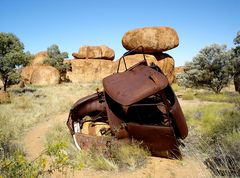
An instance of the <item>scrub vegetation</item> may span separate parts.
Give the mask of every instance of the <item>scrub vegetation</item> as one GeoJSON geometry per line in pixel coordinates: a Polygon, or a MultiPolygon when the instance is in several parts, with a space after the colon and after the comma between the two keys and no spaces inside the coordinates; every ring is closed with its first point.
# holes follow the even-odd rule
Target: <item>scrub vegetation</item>
{"type": "MultiPolygon", "coordinates": [[[[93,148],[88,151],[78,151],[75,147],[70,134],[65,124],[56,124],[46,136],[45,151],[35,160],[30,160],[24,151],[21,141],[27,131],[37,124],[48,120],[53,116],[61,113],[68,112],[72,105],[80,98],[86,95],[93,93],[96,88],[101,88],[100,82],[92,82],[94,83],[75,84],[71,83],[61,84],[57,86],[41,87],[34,87],[30,85],[23,89],[17,89],[13,88],[9,89],[11,97],[11,103],[0,104],[0,122],[1,126],[0,135],[0,176],[5,177],[43,177],[56,171],[62,171],[63,173],[70,169],[76,170],[80,170],[88,168],[96,170],[115,171],[130,170],[134,170],[146,164],[148,159],[149,153],[146,148],[142,148],[138,142],[131,145],[114,146],[106,150],[93,148]]],[[[190,132],[185,142],[186,147],[182,149],[185,156],[193,156],[200,160],[216,173],[212,175],[236,175],[239,170],[240,155],[238,151],[240,147],[240,133],[239,135],[240,124],[239,97],[237,92],[224,90],[219,96],[206,90],[195,90],[186,89],[175,84],[178,89],[177,95],[184,99],[184,95],[193,97],[187,101],[201,100],[202,104],[196,107],[188,107],[183,105],[183,109],[188,123],[190,132]],[[217,156],[221,161],[216,161],[217,156]]]]}
{"type": "Polygon", "coordinates": [[[145,164],[149,153],[146,149],[141,147],[139,143],[134,143],[131,145],[114,146],[106,150],[93,148],[88,151],[83,151],[79,152],[75,147],[66,125],[56,125],[53,130],[46,135],[46,148],[41,155],[34,160],[29,160],[24,151],[24,145],[21,145],[21,141],[28,130],[37,124],[48,120],[53,116],[61,113],[68,112],[75,101],[86,95],[93,93],[96,88],[101,88],[100,82],[92,82],[90,83],[79,84],[67,83],[56,86],[42,87],[38,87],[28,86],[23,89],[9,89],[11,97],[11,103],[3,104],[0,105],[0,122],[1,126],[0,135],[0,176],[5,177],[43,177],[56,171],[62,171],[63,173],[68,169],[75,169],[80,170],[84,168],[92,168],[98,170],[118,171],[119,170],[126,169],[133,170],[145,164]]]}
{"type": "Polygon", "coordinates": [[[11,98],[11,103],[0,104],[0,122],[1,126],[0,135],[0,176],[7,177],[36,177],[44,172],[41,170],[46,168],[44,166],[45,158],[41,163],[42,157],[41,155],[37,161],[32,160],[28,160],[23,150],[23,145],[21,145],[21,141],[28,130],[37,124],[49,120],[53,116],[60,113],[69,111],[73,103],[77,101],[80,98],[93,92],[94,92],[93,86],[100,85],[100,82],[92,82],[94,83],[75,84],[71,83],[62,84],[57,86],[41,87],[34,87],[30,85],[22,89],[14,88],[10,88],[9,91],[11,98]]]}

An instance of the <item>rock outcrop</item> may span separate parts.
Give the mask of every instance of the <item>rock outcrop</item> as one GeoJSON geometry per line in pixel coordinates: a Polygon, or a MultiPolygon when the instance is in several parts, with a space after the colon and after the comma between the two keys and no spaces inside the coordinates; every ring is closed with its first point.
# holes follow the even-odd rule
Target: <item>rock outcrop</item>
{"type": "Polygon", "coordinates": [[[7,92],[1,91],[0,89],[0,104],[5,103],[7,103],[11,102],[9,93],[7,92]]]}
{"type": "MultiPolygon", "coordinates": [[[[114,73],[117,72],[117,68],[119,64],[119,60],[115,61],[110,61],[99,59],[80,59],[82,60],[76,59],[75,59],[67,61],[71,63],[71,68],[72,70],[67,72],[67,79],[68,79],[72,82],[87,82],[97,80],[101,80],[105,77],[114,73]]],[[[153,55],[149,54],[145,54],[145,58],[146,58],[149,65],[153,62],[156,65],[160,67],[163,72],[167,77],[169,81],[169,83],[172,83],[174,79],[174,61],[172,57],[166,54],[162,53],[161,54],[153,55]]],[[[143,54],[133,54],[135,55],[131,55],[125,56],[125,59],[127,68],[129,68],[134,65],[143,60],[144,59],[143,54]]],[[[119,72],[125,71],[125,66],[123,60],[120,62],[119,72]]]]}
{"type": "Polygon", "coordinates": [[[31,62],[30,65],[27,66],[22,69],[21,74],[22,81],[25,83],[30,83],[31,76],[33,72],[37,67],[38,69],[38,66],[42,66],[44,65],[44,61],[47,56],[48,58],[48,55],[46,51],[41,51],[37,53],[34,58],[31,62]]]}
{"type": "Polygon", "coordinates": [[[164,53],[158,53],[160,54],[155,54],[154,57],[155,57],[157,61],[157,65],[161,68],[162,72],[166,75],[170,84],[173,83],[173,82],[175,78],[174,70],[175,66],[175,62],[173,58],[169,55],[164,53]]]}
{"type": "MultiPolygon", "coordinates": [[[[143,27],[145,28],[140,28],[132,30],[126,32],[122,39],[122,44],[126,50],[131,50],[135,49],[136,54],[137,53],[145,53],[147,57],[148,62],[152,62],[154,63],[161,68],[162,72],[166,75],[168,79],[170,84],[174,81],[175,76],[174,71],[174,67],[175,63],[173,58],[169,55],[162,52],[169,50],[178,46],[179,44],[179,40],[178,36],[176,32],[173,28],[167,27],[143,27]]],[[[139,56],[139,55],[130,55],[133,57],[127,57],[129,62],[131,60],[135,60],[136,61],[130,63],[137,63],[138,60],[136,60],[139,56]]]]}
{"type": "Polygon", "coordinates": [[[35,66],[30,78],[30,83],[36,85],[54,85],[59,84],[60,80],[60,75],[59,71],[55,68],[51,66],[35,66]]]}
{"type": "Polygon", "coordinates": [[[21,72],[21,77],[22,81],[26,83],[30,83],[31,76],[34,69],[38,67],[36,66],[29,65],[29,66],[24,67],[21,72]]]}
{"type": "MultiPolygon", "coordinates": [[[[159,53],[169,50],[178,46],[179,44],[179,40],[178,36],[176,32],[173,28],[167,27],[143,27],[145,28],[140,28],[132,30],[126,32],[122,39],[122,44],[126,50],[132,50],[140,46],[144,47],[144,53],[150,54],[159,53]]],[[[140,47],[137,51],[137,52],[142,53],[142,49],[140,47]]]]}
{"type": "Polygon", "coordinates": [[[23,68],[21,72],[21,77],[23,82],[25,83],[29,83],[35,85],[54,85],[59,83],[60,81],[60,75],[59,71],[55,68],[51,66],[44,64],[44,59],[49,56],[48,55],[47,52],[45,52],[43,51],[36,54],[35,57],[31,63],[31,64],[23,68]]]}
{"type": "MultiPolygon", "coordinates": [[[[177,47],[179,43],[179,39],[177,34],[175,30],[169,27],[145,27],[128,31],[122,38],[122,44],[127,50],[131,50],[137,47],[141,46],[144,48],[144,52],[148,63],[154,63],[161,68],[162,72],[166,75],[168,79],[170,84],[173,82],[175,76],[174,71],[174,59],[169,55],[161,52],[177,47]]],[[[99,46],[81,46],[78,52],[73,54],[75,59],[71,60],[66,60],[63,62],[71,64],[71,70],[67,72],[66,79],[72,82],[87,82],[97,80],[101,80],[105,77],[112,74],[117,71],[119,60],[115,62],[113,61],[115,54],[113,50],[105,45],[99,46]]],[[[59,83],[60,79],[60,75],[58,71],[54,68],[43,64],[44,59],[48,56],[46,52],[38,52],[36,56],[31,65],[24,68],[21,74],[22,78],[25,83],[31,83],[37,85],[46,85],[55,84],[59,83]]],[[[143,54],[140,54],[143,52],[141,48],[136,50],[136,54],[126,56],[125,58],[128,68],[139,62],[143,60],[143,54]]],[[[124,62],[121,62],[120,68],[120,72],[125,70],[124,62]]]]}
{"type": "Polygon", "coordinates": [[[174,73],[176,74],[174,75],[179,75],[184,73],[184,66],[178,66],[180,67],[175,67],[174,73]]]}
{"type": "Polygon", "coordinates": [[[36,65],[43,65],[44,61],[44,59],[48,57],[48,55],[46,51],[40,51],[42,52],[38,52],[35,56],[35,57],[31,63],[31,65],[35,66],[36,65]]]}
{"type": "Polygon", "coordinates": [[[72,70],[67,72],[67,79],[68,79],[72,82],[86,82],[98,80],[102,80],[105,77],[109,75],[114,73],[116,71],[115,62],[107,60],[91,59],[92,60],[84,59],[80,59],[82,60],[76,59],[70,60],[71,62],[71,66],[72,70]]]}
{"type": "MultiPolygon", "coordinates": [[[[126,63],[127,69],[136,64],[144,60],[144,58],[143,54],[134,54],[132,55],[128,55],[124,57],[126,63]]],[[[156,63],[156,58],[152,55],[145,54],[145,58],[146,58],[148,64],[150,65],[152,61],[153,62],[156,63]]],[[[122,72],[126,70],[125,67],[123,60],[122,58],[121,61],[119,68],[119,71],[122,72]]],[[[120,58],[118,61],[117,59],[115,66],[116,64],[116,69],[117,71],[117,66],[119,63],[120,58]]]]}
{"type": "Polygon", "coordinates": [[[101,59],[110,60],[114,60],[115,54],[113,50],[105,45],[100,45],[102,46],[81,46],[78,53],[74,53],[72,54],[75,59],[101,59]]]}
{"type": "MultiPolygon", "coordinates": [[[[145,55],[147,62],[149,66],[152,62],[153,63],[158,66],[167,77],[169,81],[170,85],[173,82],[174,78],[174,59],[170,56],[169,55],[164,53],[154,55],[146,54],[145,55]]],[[[144,59],[143,54],[135,54],[133,55],[129,55],[124,57],[125,59],[127,68],[128,68],[136,64],[144,59]]],[[[123,61],[121,61],[121,64],[119,68],[120,70],[118,71],[124,71],[125,69],[125,67],[123,61]]],[[[119,61],[119,60],[115,62],[118,63],[114,65],[118,65],[119,61]]]]}

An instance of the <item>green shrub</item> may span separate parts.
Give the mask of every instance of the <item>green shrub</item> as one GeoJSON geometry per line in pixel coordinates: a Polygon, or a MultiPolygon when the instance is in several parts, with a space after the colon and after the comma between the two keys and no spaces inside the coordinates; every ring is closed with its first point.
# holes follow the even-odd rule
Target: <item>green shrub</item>
{"type": "Polygon", "coordinates": [[[218,147],[216,147],[215,151],[222,152],[223,149],[223,151],[234,157],[240,164],[240,156],[239,152],[240,144],[240,112],[235,110],[226,110],[222,112],[222,116],[217,122],[206,129],[203,135],[208,138],[210,138],[208,140],[209,144],[214,145],[220,145],[222,150],[218,150],[218,147]]]}
{"type": "Polygon", "coordinates": [[[85,157],[86,162],[85,163],[86,167],[88,167],[92,168],[96,170],[116,171],[118,170],[118,166],[114,160],[114,159],[108,156],[112,153],[109,153],[110,150],[105,150],[100,148],[94,147],[93,147],[86,151],[87,153],[86,157],[87,155],[88,161],[85,157]]]}
{"type": "Polygon", "coordinates": [[[81,159],[86,161],[83,164],[81,161],[80,165],[86,164],[85,165],[85,167],[89,167],[94,169],[97,170],[118,171],[119,170],[134,170],[146,164],[147,158],[150,154],[149,152],[138,143],[136,142],[135,142],[131,144],[111,145],[112,146],[108,148],[104,149],[93,147],[90,149],[81,153],[82,151],[79,154],[81,155],[81,159]],[[82,157],[85,156],[85,158],[82,157]]]}
{"type": "Polygon", "coordinates": [[[196,88],[206,88],[215,92],[216,93],[220,93],[221,90],[229,84],[231,80],[234,73],[233,66],[231,62],[233,57],[233,50],[227,50],[226,45],[211,44],[211,46],[207,46],[201,50],[199,52],[192,60],[191,62],[187,62],[184,67],[184,73],[180,74],[178,78],[179,83],[187,87],[196,88]]]}
{"type": "Polygon", "coordinates": [[[134,143],[127,145],[129,144],[117,146],[113,146],[110,151],[113,157],[114,162],[116,162],[119,168],[127,169],[131,170],[135,170],[137,168],[142,166],[146,163],[147,157],[148,156],[150,155],[150,152],[149,152],[141,146],[141,144],[137,142],[132,142],[134,143]]]}
{"type": "MultiPolygon", "coordinates": [[[[51,171],[58,170],[61,168],[70,166],[67,158],[66,159],[65,146],[70,144],[71,136],[67,131],[66,126],[55,128],[57,131],[56,135],[49,135],[51,141],[55,140],[59,140],[63,141],[62,145],[57,142],[48,148],[48,154],[53,158],[53,162],[49,168],[43,170],[45,160],[41,156],[36,160],[36,164],[32,164],[32,161],[27,159],[23,151],[18,151],[20,146],[14,143],[21,141],[23,134],[31,127],[32,127],[38,123],[48,120],[52,116],[64,112],[68,112],[72,105],[80,98],[94,92],[96,88],[92,89],[92,82],[80,84],[76,83],[67,84],[63,84],[56,86],[38,87],[28,86],[23,89],[10,89],[9,91],[11,95],[11,103],[7,104],[0,104],[0,123],[1,127],[0,132],[0,177],[36,177],[39,175],[43,175],[51,173],[51,171]],[[21,176],[21,172],[25,172],[26,176],[21,176]],[[30,164],[29,168],[24,169],[30,164]],[[58,149],[61,152],[58,154],[58,149]],[[58,133],[64,133],[63,135],[58,133]],[[9,164],[11,166],[5,166],[9,164]],[[38,170],[36,174],[36,170],[38,170]]],[[[95,87],[96,83],[94,83],[95,87]]]]}
{"type": "Polygon", "coordinates": [[[240,112],[232,110],[227,110],[227,109],[220,112],[221,116],[219,120],[212,125],[212,126],[207,129],[205,134],[209,136],[214,140],[212,141],[217,141],[217,139],[222,139],[226,137],[227,135],[232,134],[235,132],[239,132],[240,130],[240,112]]]}
{"type": "Polygon", "coordinates": [[[52,45],[51,46],[47,48],[47,51],[48,57],[45,58],[44,63],[45,64],[47,64],[52,66],[56,68],[60,73],[60,74],[64,74],[70,69],[70,65],[66,63],[64,63],[64,59],[68,58],[68,53],[66,52],[61,52],[58,46],[59,45],[54,44],[52,45]]]}
{"type": "Polygon", "coordinates": [[[223,112],[227,109],[234,109],[234,105],[229,103],[217,103],[215,104],[205,104],[193,109],[194,108],[191,108],[185,109],[185,116],[190,125],[195,127],[203,129],[207,129],[208,127],[212,127],[212,125],[216,125],[215,124],[222,116],[222,112],[223,112]]]}
{"type": "Polygon", "coordinates": [[[8,85],[10,86],[11,85],[18,84],[21,80],[21,76],[19,71],[15,71],[10,73],[9,78],[8,85]]]}
{"type": "Polygon", "coordinates": [[[190,93],[185,93],[180,97],[184,100],[193,100],[195,98],[193,93],[189,92],[190,93]]]}
{"type": "Polygon", "coordinates": [[[72,140],[69,133],[68,133],[65,125],[56,125],[48,135],[47,133],[47,141],[46,145],[47,149],[47,153],[53,158],[53,165],[60,165],[63,167],[70,167],[76,169],[91,168],[97,170],[116,171],[125,169],[134,170],[139,167],[143,166],[146,162],[149,153],[146,149],[142,147],[140,143],[134,142],[131,144],[112,145],[106,148],[100,148],[92,146],[91,148],[85,151],[83,150],[80,151],[76,149],[72,140]]]}
{"type": "Polygon", "coordinates": [[[196,91],[196,90],[189,88],[187,89],[185,89],[183,93],[182,93],[180,97],[184,100],[191,100],[195,99],[196,91]]]}
{"type": "Polygon", "coordinates": [[[189,127],[191,131],[187,139],[187,145],[192,145],[184,152],[190,153],[198,158],[204,158],[202,161],[206,163],[213,171],[216,175],[220,175],[237,176],[240,169],[240,156],[239,152],[240,146],[240,111],[235,108],[233,104],[225,103],[220,104],[210,104],[203,106],[197,108],[193,110],[189,110],[185,111],[185,115],[187,119],[189,127]],[[201,156],[196,155],[197,152],[201,152],[198,154],[201,156]]]}
{"type": "Polygon", "coordinates": [[[233,132],[228,134],[223,138],[222,139],[222,145],[224,145],[226,152],[227,155],[231,155],[236,159],[239,164],[240,167],[240,156],[239,152],[240,148],[240,131],[233,131],[233,132]]]}
{"type": "Polygon", "coordinates": [[[213,93],[215,92],[206,91],[204,92],[200,92],[196,93],[195,97],[203,101],[207,101],[220,102],[225,102],[234,103],[238,101],[240,101],[240,95],[238,93],[234,92],[224,92],[217,94],[213,93]]]}
{"type": "Polygon", "coordinates": [[[40,158],[37,159],[39,160],[30,161],[28,160],[22,150],[18,149],[13,152],[12,152],[10,156],[4,156],[0,161],[0,178],[1,176],[4,177],[13,178],[20,177],[18,178],[24,177],[28,178],[33,177],[37,177],[43,174],[46,164],[44,164],[44,159],[40,158]]]}
{"type": "Polygon", "coordinates": [[[174,92],[178,92],[183,88],[176,83],[173,83],[171,86],[174,91],[174,92]]]}

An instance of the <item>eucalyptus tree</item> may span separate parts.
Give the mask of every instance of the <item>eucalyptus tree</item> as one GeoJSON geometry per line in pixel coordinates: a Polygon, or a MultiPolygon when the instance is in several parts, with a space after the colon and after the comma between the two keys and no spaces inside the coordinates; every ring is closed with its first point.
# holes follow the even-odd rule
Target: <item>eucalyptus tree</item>
{"type": "Polygon", "coordinates": [[[235,42],[233,43],[237,46],[233,49],[235,55],[234,60],[233,58],[234,74],[234,80],[235,90],[239,92],[240,94],[240,31],[239,31],[233,41],[235,42]]]}
{"type": "Polygon", "coordinates": [[[10,77],[15,75],[15,73],[19,75],[17,69],[22,66],[24,66],[29,63],[29,62],[32,57],[30,53],[28,52],[24,52],[24,46],[17,36],[11,33],[6,33],[0,32],[0,79],[2,80],[4,87],[4,91],[6,91],[10,77]]]}
{"type": "Polygon", "coordinates": [[[187,87],[200,88],[206,88],[210,89],[216,93],[220,93],[221,90],[230,83],[233,73],[232,75],[233,67],[232,62],[231,62],[234,55],[232,50],[227,50],[226,45],[222,45],[215,44],[208,46],[200,50],[198,54],[193,58],[191,62],[186,63],[185,66],[184,72],[180,77],[180,83],[187,87]]]}
{"type": "Polygon", "coordinates": [[[47,51],[48,57],[45,58],[44,63],[47,64],[48,64],[54,67],[59,71],[61,75],[64,75],[69,68],[70,70],[70,65],[68,63],[64,63],[64,59],[68,58],[68,53],[66,52],[61,52],[58,46],[59,45],[54,44],[52,45],[51,46],[47,48],[47,51]]]}

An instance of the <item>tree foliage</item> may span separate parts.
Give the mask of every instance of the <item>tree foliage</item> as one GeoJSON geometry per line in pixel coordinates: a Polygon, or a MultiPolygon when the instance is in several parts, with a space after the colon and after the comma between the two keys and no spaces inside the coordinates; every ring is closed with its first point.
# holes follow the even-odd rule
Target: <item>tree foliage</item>
{"type": "Polygon", "coordinates": [[[185,64],[185,67],[184,72],[180,77],[180,82],[187,87],[203,88],[207,88],[212,90],[216,93],[220,93],[223,87],[227,86],[229,83],[232,77],[233,65],[232,67],[231,59],[233,58],[233,54],[232,50],[227,50],[226,45],[222,45],[214,44],[206,47],[199,51],[199,52],[196,57],[194,57],[192,61],[185,64]]]}
{"type": "Polygon", "coordinates": [[[234,39],[234,44],[236,45],[240,45],[240,31],[236,33],[238,34],[237,35],[234,39]]]}
{"type": "Polygon", "coordinates": [[[240,58],[240,30],[237,34],[237,35],[234,39],[233,41],[236,46],[235,47],[233,50],[235,54],[235,57],[238,58],[238,61],[234,61],[239,63],[235,63],[235,66],[236,64],[235,68],[240,70],[239,68],[240,66],[240,60],[239,62],[240,58]]]}
{"type": "Polygon", "coordinates": [[[30,53],[29,52],[25,53],[24,50],[24,45],[20,41],[14,34],[10,33],[5,33],[1,32],[0,35],[0,78],[2,81],[4,85],[4,91],[6,91],[10,76],[16,75],[17,73],[17,69],[21,66],[25,66],[29,62],[32,57],[30,53]]]}
{"type": "Polygon", "coordinates": [[[239,31],[233,41],[235,42],[233,43],[237,46],[232,50],[234,51],[234,55],[235,55],[233,59],[234,73],[234,80],[235,90],[239,92],[240,94],[240,31],[239,31]]]}
{"type": "Polygon", "coordinates": [[[69,64],[64,63],[64,59],[69,57],[67,52],[60,52],[58,45],[54,44],[50,46],[47,50],[48,56],[44,61],[45,64],[48,64],[56,68],[60,73],[61,74],[65,74],[68,69],[70,68],[69,64]]]}

